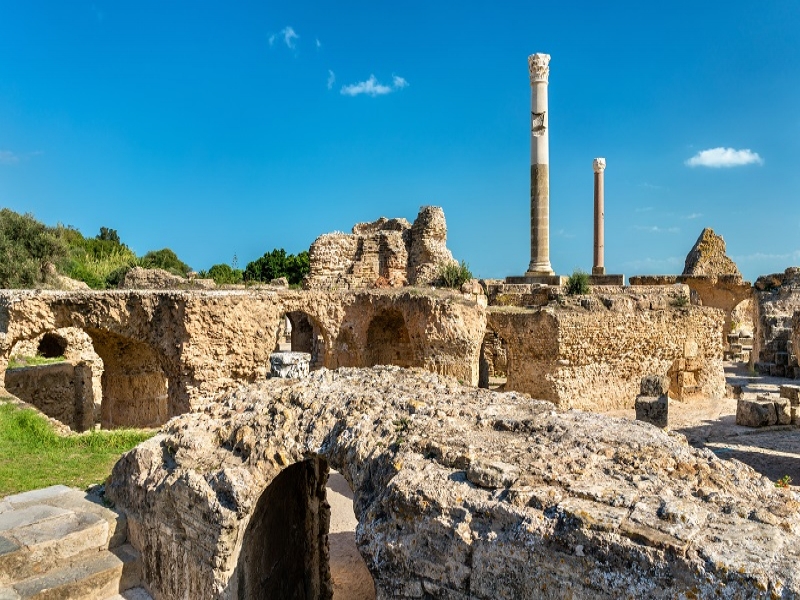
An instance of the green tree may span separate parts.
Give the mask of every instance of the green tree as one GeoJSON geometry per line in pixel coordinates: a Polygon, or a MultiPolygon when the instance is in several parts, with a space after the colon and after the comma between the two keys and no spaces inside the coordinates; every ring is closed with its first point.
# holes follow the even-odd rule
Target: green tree
{"type": "Polygon", "coordinates": [[[121,244],[119,236],[115,229],[110,229],[105,227],[101,227],[100,232],[96,239],[100,240],[113,242],[117,244],[121,244]]]}
{"type": "Polygon", "coordinates": [[[166,270],[176,275],[185,277],[191,269],[188,265],[179,259],[175,252],[168,248],[149,252],[142,257],[139,262],[141,267],[148,268],[157,268],[166,270]]]}
{"type": "Polygon", "coordinates": [[[308,251],[301,252],[297,255],[287,255],[285,250],[281,248],[266,253],[258,259],[247,264],[244,273],[244,281],[268,282],[280,277],[286,277],[290,285],[299,285],[310,270],[308,251]]]}
{"type": "Polygon", "coordinates": [[[214,280],[217,285],[234,284],[240,284],[243,280],[243,271],[240,269],[236,269],[226,264],[216,264],[211,267],[204,275],[214,280]]]}

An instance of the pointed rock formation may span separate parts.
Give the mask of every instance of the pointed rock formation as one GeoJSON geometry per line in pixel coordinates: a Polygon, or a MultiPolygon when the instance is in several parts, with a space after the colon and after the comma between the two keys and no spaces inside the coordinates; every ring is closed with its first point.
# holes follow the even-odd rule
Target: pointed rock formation
{"type": "Polygon", "coordinates": [[[687,256],[683,276],[735,276],[738,280],[742,278],[740,271],[732,259],[727,256],[725,243],[723,238],[715,233],[711,228],[705,228],[687,256]]]}

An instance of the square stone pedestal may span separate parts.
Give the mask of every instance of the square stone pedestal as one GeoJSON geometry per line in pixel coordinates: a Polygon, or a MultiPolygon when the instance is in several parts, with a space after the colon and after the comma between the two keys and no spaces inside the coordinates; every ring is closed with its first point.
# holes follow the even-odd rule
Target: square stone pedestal
{"type": "Polygon", "coordinates": [[[555,286],[561,286],[566,284],[567,277],[555,275],[524,275],[522,276],[510,276],[506,277],[505,282],[508,284],[535,284],[555,286]]]}
{"type": "Polygon", "coordinates": [[[624,274],[593,274],[589,275],[588,282],[590,286],[624,286],[624,274]]]}

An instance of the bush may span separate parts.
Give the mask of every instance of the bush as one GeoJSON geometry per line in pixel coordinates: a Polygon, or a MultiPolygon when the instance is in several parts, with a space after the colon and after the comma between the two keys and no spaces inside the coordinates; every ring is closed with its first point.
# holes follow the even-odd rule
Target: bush
{"type": "Polygon", "coordinates": [[[567,279],[566,290],[567,296],[588,294],[590,290],[589,285],[589,274],[579,269],[575,269],[570,277],[567,279]]]}
{"type": "Polygon", "coordinates": [[[39,222],[30,214],[21,215],[9,209],[1,209],[0,214],[0,288],[30,288],[45,282],[44,266],[47,262],[58,266],[63,265],[68,253],[68,247],[55,228],[50,228],[39,222]]]}
{"type": "Polygon", "coordinates": [[[65,269],[65,274],[74,279],[83,281],[93,289],[104,289],[116,286],[127,271],[138,264],[138,260],[134,252],[128,247],[120,242],[115,230],[103,227],[95,238],[84,238],[80,232],[71,228],[60,228],[61,235],[70,244],[70,258],[65,269]]]}
{"type": "Polygon", "coordinates": [[[240,284],[243,280],[243,271],[240,269],[235,269],[226,264],[215,264],[206,272],[202,272],[201,275],[205,277],[213,279],[217,285],[234,284],[240,284]]]}
{"type": "Polygon", "coordinates": [[[244,281],[263,282],[268,282],[280,277],[286,277],[290,285],[299,285],[310,270],[310,264],[308,252],[304,251],[296,255],[287,255],[284,249],[276,249],[266,253],[260,258],[247,264],[243,274],[244,281]]]}
{"type": "Polygon", "coordinates": [[[448,288],[460,289],[462,285],[473,278],[472,274],[467,263],[463,259],[460,263],[452,262],[446,262],[438,264],[438,285],[448,288]]]}
{"type": "Polygon", "coordinates": [[[175,252],[168,248],[149,252],[142,257],[139,262],[139,266],[150,269],[156,268],[165,270],[175,275],[185,277],[191,269],[188,265],[180,260],[177,256],[175,252]]]}

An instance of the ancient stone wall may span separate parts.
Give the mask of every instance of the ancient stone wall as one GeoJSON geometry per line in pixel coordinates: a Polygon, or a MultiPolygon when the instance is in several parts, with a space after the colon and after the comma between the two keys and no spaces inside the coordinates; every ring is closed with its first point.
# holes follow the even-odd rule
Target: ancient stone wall
{"type": "Polygon", "coordinates": [[[751,366],[760,373],[783,377],[800,377],[800,371],[797,360],[797,348],[791,344],[794,329],[792,320],[794,313],[800,309],[800,267],[792,267],[781,273],[759,277],[754,286],[753,319],[755,325],[753,347],[750,359],[751,366]]]}
{"type": "Polygon", "coordinates": [[[505,390],[516,390],[553,402],[562,407],[598,411],[632,407],[642,377],[649,374],[670,375],[674,381],[672,396],[684,400],[699,396],[723,398],[725,390],[721,338],[722,314],[718,310],[693,306],[630,307],[619,302],[609,308],[599,300],[581,307],[547,308],[535,310],[523,310],[516,308],[489,308],[487,327],[498,334],[507,345],[508,375],[505,390]]]}
{"type": "Polygon", "coordinates": [[[353,289],[375,287],[394,287],[429,284],[436,279],[438,265],[443,262],[452,262],[453,258],[446,246],[446,225],[443,211],[440,207],[423,206],[413,225],[404,219],[387,219],[382,217],[375,222],[358,224],[354,226],[351,234],[333,233],[322,235],[312,244],[309,251],[310,272],[303,285],[308,289],[353,289]]]}
{"type": "Polygon", "coordinates": [[[46,415],[79,432],[91,429],[94,424],[94,399],[92,381],[92,366],[82,362],[75,363],[67,361],[58,363],[5,370],[5,387],[7,391],[40,410],[46,415]]]}
{"type": "Polygon", "coordinates": [[[417,370],[382,367],[318,372],[300,381],[274,379],[238,390],[170,422],[161,433],[125,455],[114,468],[105,493],[127,516],[130,542],[142,553],[143,579],[155,598],[251,599],[253,565],[275,566],[275,570],[261,570],[258,584],[285,597],[331,598],[326,537],[327,504],[320,499],[326,463],[343,474],[353,491],[357,544],[373,577],[378,598],[516,599],[617,598],[792,598],[800,596],[800,504],[792,491],[781,489],[740,462],[721,460],[708,451],[692,449],[684,439],[643,423],[576,411],[563,411],[515,392],[501,394],[459,385],[458,381],[417,370]]]}
{"type": "Polygon", "coordinates": [[[118,285],[119,289],[161,290],[168,289],[214,289],[216,285],[213,279],[204,279],[196,278],[188,279],[171,273],[162,269],[148,269],[140,267],[132,267],[124,276],[118,285]]]}
{"type": "Polygon", "coordinates": [[[688,254],[685,261],[684,276],[700,277],[707,276],[731,276],[741,281],[742,277],[737,265],[726,255],[726,246],[723,238],[715,233],[711,228],[705,228],[688,254]]]}
{"type": "Polygon", "coordinates": [[[103,362],[101,422],[108,427],[125,425],[156,426],[170,417],[188,411],[205,397],[268,376],[270,354],[274,351],[286,314],[305,317],[312,326],[316,365],[331,368],[388,362],[418,367],[453,376],[473,386],[477,382],[480,345],[485,328],[485,309],[458,294],[446,292],[392,291],[331,292],[287,290],[189,292],[185,291],[90,292],[86,293],[0,291],[0,369],[5,370],[11,349],[18,343],[67,326],[85,331],[103,362]]]}

